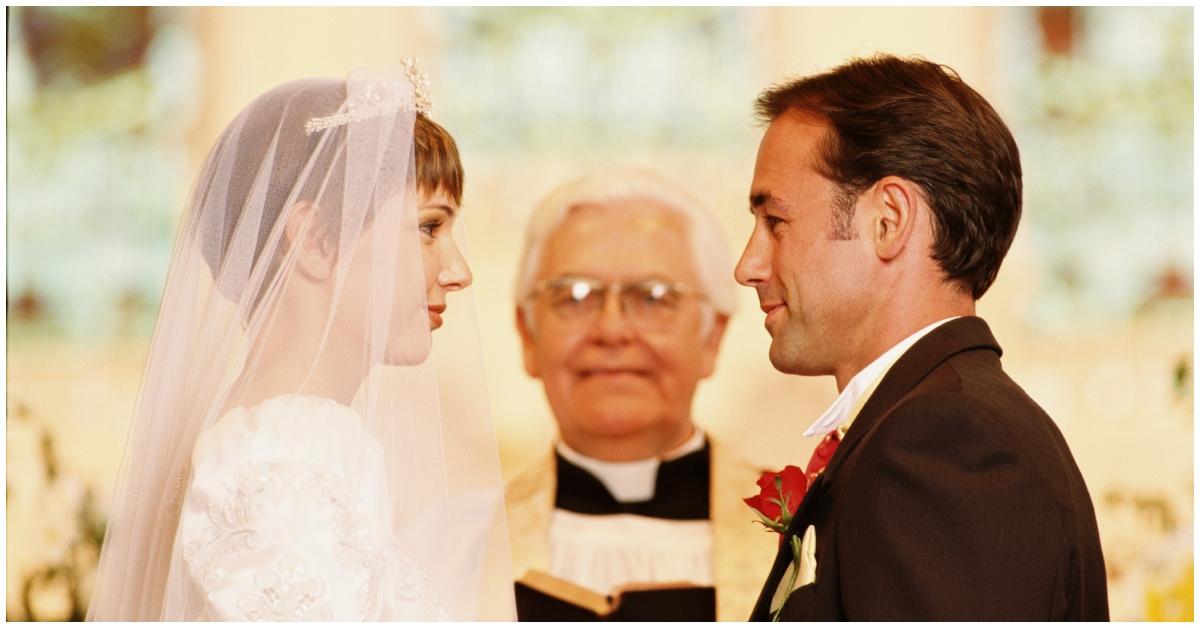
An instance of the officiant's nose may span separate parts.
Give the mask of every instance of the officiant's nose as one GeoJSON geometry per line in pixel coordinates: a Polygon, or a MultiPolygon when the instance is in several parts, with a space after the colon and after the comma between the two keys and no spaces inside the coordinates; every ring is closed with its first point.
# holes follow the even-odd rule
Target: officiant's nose
{"type": "Polygon", "coordinates": [[[603,304],[593,323],[592,328],[595,338],[603,344],[618,344],[627,342],[632,339],[634,333],[629,319],[624,311],[619,292],[615,290],[608,290],[605,295],[603,304]]]}

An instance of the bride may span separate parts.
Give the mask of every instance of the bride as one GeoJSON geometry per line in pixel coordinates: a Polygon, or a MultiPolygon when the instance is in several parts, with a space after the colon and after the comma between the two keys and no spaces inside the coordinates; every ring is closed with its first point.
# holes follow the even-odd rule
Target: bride
{"type": "Polygon", "coordinates": [[[446,295],[470,286],[472,277],[454,239],[464,179],[455,141],[430,118],[426,81],[408,60],[401,68],[375,68],[352,73],[346,80],[314,79],[289,82],[259,96],[229,124],[211,151],[183,216],[116,493],[88,617],[92,620],[337,620],[513,619],[499,464],[483,380],[477,332],[469,303],[447,329],[459,332],[448,358],[432,352],[431,333],[450,317],[446,295]]]}

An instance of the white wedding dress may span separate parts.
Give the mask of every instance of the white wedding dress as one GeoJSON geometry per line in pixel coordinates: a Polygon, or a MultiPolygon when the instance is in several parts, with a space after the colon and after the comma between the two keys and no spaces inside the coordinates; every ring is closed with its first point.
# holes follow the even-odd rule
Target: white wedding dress
{"type": "Polygon", "coordinates": [[[183,501],[176,543],[181,543],[187,571],[204,605],[200,620],[447,620],[449,616],[437,599],[424,571],[401,549],[392,534],[393,515],[387,490],[383,450],[352,409],[328,399],[288,394],[228,413],[200,434],[192,454],[192,480],[183,501]]]}
{"type": "MultiPolygon", "coordinates": [[[[198,172],[182,215],[105,534],[86,617],[101,621],[177,621],[201,619],[471,620],[515,617],[501,473],[473,301],[455,303],[434,343],[428,306],[469,285],[468,275],[443,269],[467,265],[450,246],[431,254],[419,225],[420,203],[428,191],[461,192],[461,168],[453,138],[430,118],[428,79],[408,59],[400,65],[358,69],[345,78],[303,78],[272,87],[249,102],[223,129],[198,172]],[[332,399],[302,393],[337,390],[332,399]]],[[[453,243],[451,225],[443,225],[444,242],[453,243]]]]}

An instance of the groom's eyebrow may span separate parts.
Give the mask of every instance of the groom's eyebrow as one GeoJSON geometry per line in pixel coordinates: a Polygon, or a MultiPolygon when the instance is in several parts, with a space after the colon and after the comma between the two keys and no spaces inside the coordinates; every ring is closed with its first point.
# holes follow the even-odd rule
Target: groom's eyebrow
{"type": "Polygon", "coordinates": [[[769,210],[784,211],[788,208],[786,203],[781,199],[768,192],[762,191],[757,192],[752,192],[749,199],[750,203],[749,211],[753,214],[755,210],[761,208],[769,210]]]}

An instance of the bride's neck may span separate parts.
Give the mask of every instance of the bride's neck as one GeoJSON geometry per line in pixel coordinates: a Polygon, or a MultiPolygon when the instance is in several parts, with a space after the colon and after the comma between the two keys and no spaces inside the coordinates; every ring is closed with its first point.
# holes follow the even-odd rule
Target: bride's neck
{"type": "MultiPolygon", "coordinates": [[[[259,337],[249,354],[247,366],[235,384],[229,406],[251,406],[268,399],[288,394],[300,394],[331,399],[345,405],[350,405],[365,376],[364,355],[354,349],[362,344],[349,342],[336,323],[325,330],[325,316],[317,315],[310,317],[278,316],[266,332],[259,337]]],[[[282,302],[277,306],[289,312],[327,312],[325,308],[314,308],[310,302],[307,309],[301,309],[300,304],[282,302]]]]}

